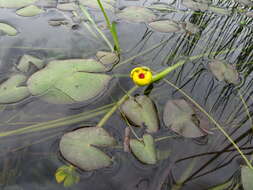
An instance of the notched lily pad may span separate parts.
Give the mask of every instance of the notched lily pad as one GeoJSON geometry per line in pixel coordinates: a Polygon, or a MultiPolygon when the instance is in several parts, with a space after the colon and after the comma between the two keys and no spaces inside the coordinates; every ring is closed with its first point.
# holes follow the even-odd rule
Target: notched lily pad
{"type": "Polygon", "coordinates": [[[31,5],[26,7],[25,7],[18,10],[16,12],[17,15],[25,17],[30,17],[38,15],[44,12],[45,12],[45,11],[37,6],[33,5],[31,5]]]}
{"type": "Polygon", "coordinates": [[[39,0],[0,0],[0,8],[18,8],[33,4],[39,0]]]}
{"type": "Polygon", "coordinates": [[[112,158],[99,149],[99,147],[109,147],[115,145],[116,143],[115,139],[101,127],[86,127],[88,128],[83,128],[67,133],[61,138],[60,143],[60,151],[63,157],[68,161],[83,170],[87,171],[94,170],[110,166],[112,163],[112,158]]]}
{"type": "Polygon", "coordinates": [[[125,101],[121,108],[122,113],[131,121],[134,125],[143,127],[146,126],[147,128],[147,132],[156,132],[159,128],[159,123],[156,109],[154,104],[151,99],[147,96],[142,95],[144,96],[138,96],[134,98],[132,97],[125,101]]]}
{"type": "Polygon", "coordinates": [[[106,65],[115,64],[119,62],[119,57],[116,53],[112,52],[102,51],[98,51],[96,54],[97,59],[103,64],[106,65]]]}
{"type": "Polygon", "coordinates": [[[144,22],[151,22],[155,20],[156,19],[156,15],[150,10],[144,7],[136,6],[129,6],[125,8],[124,9],[119,11],[116,15],[118,18],[131,22],[139,23],[144,22]]]}
{"type": "Polygon", "coordinates": [[[154,140],[152,136],[148,134],[144,134],[146,135],[143,135],[143,141],[141,141],[134,139],[130,139],[130,146],[131,150],[133,153],[137,158],[139,160],[143,163],[148,164],[155,164],[157,161],[157,155],[154,140]]]}
{"type": "Polygon", "coordinates": [[[178,32],[182,31],[181,28],[180,24],[178,22],[171,20],[167,19],[169,20],[161,20],[152,22],[151,21],[148,25],[153,29],[159,32],[167,33],[172,32],[178,32]]]}
{"type": "Polygon", "coordinates": [[[213,61],[209,63],[209,67],[213,75],[220,81],[226,81],[224,82],[235,84],[235,85],[239,83],[239,74],[234,66],[229,64],[222,60],[213,60],[213,61]]]}
{"type": "Polygon", "coordinates": [[[233,12],[227,9],[213,6],[210,6],[209,9],[211,11],[214,13],[222,15],[229,15],[233,12]]]}
{"type": "Polygon", "coordinates": [[[203,136],[207,135],[206,134],[199,126],[199,121],[194,110],[186,101],[182,99],[177,99],[179,100],[169,100],[166,104],[164,109],[163,118],[165,125],[172,130],[180,135],[185,136],[183,137],[195,138],[203,136]]]}
{"type": "Polygon", "coordinates": [[[242,183],[244,190],[252,190],[253,188],[253,170],[250,168],[246,166],[242,166],[241,171],[241,175],[242,183]]]}
{"type": "Polygon", "coordinates": [[[25,86],[21,86],[27,79],[28,78],[24,75],[20,74],[16,74],[11,76],[10,77],[10,78],[5,81],[1,84],[0,85],[0,104],[14,103],[20,101],[24,99],[30,95],[30,93],[27,87],[25,86]]]}
{"type": "Polygon", "coordinates": [[[108,70],[104,65],[97,61],[92,59],[71,59],[69,60],[58,60],[49,62],[46,67],[32,75],[27,82],[28,87],[33,96],[38,96],[42,99],[48,102],[56,104],[66,104],[78,102],[87,101],[96,98],[105,92],[112,78],[112,76],[102,73],[108,70]]]}
{"type": "MultiPolygon", "coordinates": [[[[96,9],[100,10],[100,8],[98,4],[97,0],[79,0],[79,2],[83,5],[87,7],[96,9]]],[[[102,6],[103,4],[104,9],[112,11],[114,11],[114,7],[116,3],[116,1],[114,0],[101,0],[102,6]]]]}
{"type": "Polygon", "coordinates": [[[208,10],[208,3],[204,1],[201,1],[197,2],[199,1],[189,0],[183,0],[182,3],[184,6],[190,9],[197,11],[204,11],[208,10]]]}
{"type": "Polygon", "coordinates": [[[16,36],[18,32],[15,27],[12,26],[6,23],[0,23],[0,33],[1,33],[11,36],[16,36]]]}

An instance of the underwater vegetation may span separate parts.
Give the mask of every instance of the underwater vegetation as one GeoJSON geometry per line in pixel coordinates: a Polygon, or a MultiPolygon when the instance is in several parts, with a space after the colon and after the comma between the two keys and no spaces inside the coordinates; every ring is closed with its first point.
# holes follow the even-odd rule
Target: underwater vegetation
{"type": "Polygon", "coordinates": [[[179,190],[220,190],[253,189],[252,105],[253,21],[253,0],[178,0],[156,1],[86,0],[0,0],[0,110],[1,114],[0,127],[1,154],[0,188],[4,190],[17,189],[50,189],[139,190],[179,190]]]}

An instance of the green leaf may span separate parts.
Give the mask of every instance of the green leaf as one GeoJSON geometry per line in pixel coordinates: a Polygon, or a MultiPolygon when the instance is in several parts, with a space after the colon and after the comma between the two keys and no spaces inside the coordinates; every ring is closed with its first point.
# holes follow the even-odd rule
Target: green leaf
{"type": "Polygon", "coordinates": [[[191,107],[186,101],[182,99],[177,99],[179,100],[169,100],[165,105],[163,117],[165,125],[177,133],[185,137],[193,138],[200,137],[206,135],[199,127],[199,120],[196,118],[194,110],[191,107]]]}
{"type": "Polygon", "coordinates": [[[252,190],[253,188],[253,169],[250,168],[246,166],[242,166],[241,170],[241,174],[242,182],[244,190],[252,190]]]}
{"type": "Polygon", "coordinates": [[[18,8],[23,7],[34,3],[38,0],[0,0],[0,7],[5,8],[18,8]]]}
{"type": "Polygon", "coordinates": [[[143,127],[147,127],[147,132],[155,132],[157,131],[159,127],[159,123],[157,114],[154,103],[152,101],[148,96],[142,95],[144,96],[140,96],[134,97],[136,98],[131,97],[122,104],[121,109],[122,112],[134,125],[143,127]]]}
{"type": "Polygon", "coordinates": [[[112,52],[102,51],[98,51],[96,54],[97,59],[103,64],[106,65],[115,64],[119,62],[119,57],[116,53],[112,52]]]}
{"type": "Polygon", "coordinates": [[[182,29],[179,23],[175,21],[167,19],[168,20],[162,20],[151,22],[149,24],[150,27],[155,30],[159,32],[167,33],[172,32],[182,32],[182,29]]]}
{"type": "Polygon", "coordinates": [[[22,8],[16,11],[16,14],[20,16],[29,17],[35,16],[40,14],[46,11],[44,11],[44,10],[34,5],[29,5],[29,6],[22,8]]]}
{"type": "Polygon", "coordinates": [[[11,36],[16,36],[18,32],[14,27],[8,24],[4,23],[0,23],[0,33],[3,32],[3,33],[8,35],[11,36]]]}
{"type": "Polygon", "coordinates": [[[88,171],[110,166],[112,163],[112,159],[97,147],[107,147],[115,145],[116,143],[115,139],[106,132],[103,128],[97,127],[88,127],[86,128],[82,128],[66,134],[61,138],[60,143],[60,150],[62,155],[66,160],[75,165],[81,169],[88,171]]]}
{"type": "Polygon", "coordinates": [[[146,164],[155,164],[157,161],[157,155],[155,146],[153,137],[151,135],[147,134],[146,134],[144,135],[143,136],[143,142],[140,141],[135,139],[130,139],[130,147],[134,155],[142,162],[146,164]]]}
{"type": "Polygon", "coordinates": [[[222,60],[213,60],[213,61],[209,63],[209,67],[214,76],[220,81],[224,81],[230,83],[235,84],[235,85],[239,83],[239,74],[233,65],[231,65],[222,60]]]}
{"type": "Polygon", "coordinates": [[[155,20],[156,19],[156,15],[150,10],[144,7],[134,6],[129,6],[125,8],[124,9],[119,11],[116,15],[119,18],[130,22],[134,22],[138,23],[143,22],[151,22],[155,20]]]}
{"type": "Polygon", "coordinates": [[[79,182],[80,178],[78,173],[76,172],[74,167],[72,166],[68,166],[64,165],[57,169],[57,170],[55,174],[55,178],[57,182],[58,183],[62,183],[63,181],[64,187],[69,187],[79,182]]]}
{"type": "Polygon", "coordinates": [[[72,59],[70,60],[61,60],[53,61],[49,62],[47,66],[41,70],[32,75],[29,79],[27,83],[30,91],[33,95],[38,96],[44,100],[51,103],[61,104],[65,104],[90,100],[95,98],[102,94],[107,88],[112,77],[104,73],[107,69],[103,64],[92,59],[72,59]]]}
{"type": "Polygon", "coordinates": [[[18,69],[23,72],[27,72],[29,71],[29,67],[32,65],[36,66],[38,68],[36,69],[41,69],[45,65],[43,61],[43,60],[40,59],[36,57],[29,55],[23,55],[19,61],[18,65],[17,66],[18,69]]]}
{"type": "Polygon", "coordinates": [[[16,74],[11,76],[10,77],[10,78],[3,82],[0,86],[0,104],[15,103],[15,102],[20,101],[24,99],[30,95],[30,93],[27,87],[23,86],[19,86],[27,80],[27,77],[24,75],[20,74],[16,74]]]}
{"type": "MultiPolygon", "coordinates": [[[[98,0],[79,0],[80,4],[81,4],[87,7],[96,9],[100,9],[99,5],[97,1],[98,0]]],[[[101,0],[101,2],[103,6],[103,8],[111,11],[114,11],[114,7],[116,3],[116,1],[114,0],[101,0]]]]}

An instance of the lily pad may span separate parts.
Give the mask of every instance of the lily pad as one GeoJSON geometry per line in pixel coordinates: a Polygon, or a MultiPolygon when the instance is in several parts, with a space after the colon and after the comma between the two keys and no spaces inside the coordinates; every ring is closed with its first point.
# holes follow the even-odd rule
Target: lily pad
{"type": "Polygon", "coordinates": [[[104,73],[107,69],[103,64],[92,59],[72,59],[68,60],[58,60],[49,62],[46,67],[39,71],[33,74],[29,79],[27,83],[28,87],[33,96],[38,96],[42,99],[48,102],[58,104],[65,104],[90,100],[102,94],[107,88],[112,78],[111,76],[104,73]]]}
{"type": "Polygon", "coordinates": [[[57,9],[65,11],[73,11],[77,10],[78,7],[76,3],[72,2],[70,3],[61,3],[57,4],[57,9]]]}
{"type": "Polygon", "coordinates": [[[44,62],[40,59],[36,57],[29,55],[26,55],[22,56],[17,66],[18,70],[22,71],[23,72],[28,72],[31,65],[37,66],[35,67],[38,69],[39,69],[43,68],[44,64],[44,62]]]}
{"type": "Polygon", "coordinates": [[[116,143],[115,139],[106,132],[103,128],[99,127],[86,127],[88,128],[83,128],[67,133],[61,138],[60,143],[60,151],[63,157],[68,161],[83,170],[88,171],[102,168],[110,166],[112,163],[112,158],[99,149],[99,147],[109,147],[115,145],[116,143]]]}
{"type": "Polygon", "coordinates": [[[150,10],[144,7],[136,6],[129,6],[121,10],[116,14],[118,18],[131,22],[139,23],[144,22],[151,22],[155,20],[156,19],[156,15],[150,10]]]}
{"type": "Polygon", "coordinates": [[[195,113],[193,109],[186,101],[182,99],[177,99],[179,100],[169,100],[166,104],[164,109],[163,118],[165,125],[175,132],[185,137],[191,138],[195,138],[203,136],[207,135],[206,134],[203,130],[199,128],[199,122],[195,115],[195,113]]]}
{"type": "Polygon", "coordinates": [[[253,188],[253,170],[250,168],[246,166],[242,166],[241,170],[241,174],[242,182],[244,190],[252,190],[253,188]]]}
{"type": "Polygon", "coordinates": [[[234,66],[229,64],[222,60],[213,60],[210,64],[209,62],[209,67],[214,76],[220,81],[226,81],[224,82],[235,84],[235,85],[239,83],[239,75],[237,71],[234,66]]]}
{"type": "Polygon", "coordinates": [[[33,4],[39,0],[0,0],[0,7],[3,8],[18,8],[33,4]]]}
{"type": "Polygon", "coordinates": [[[115,64],[119,62],[119,57],[116,53],[112,52],[102,51],[98,51],[96,54],[97,59],[103,64],[106,65],[115,64]]]}
{"type": "Polygon", "coordinates": [[[16,74],[12,76],[7,80],[5,81],[0,85],[0,104],[12,103],[17,102],[22,100],[30,95],[30,93],[27,87],[23,86],[21,86],[27,79],[28,78],[24,75],[20,74],[16,74]]]}
{"type": "Polygon", "coordinates": [[[190,0],[183,0],[182,3],[184,6],[190,9],[197,11],[204,11],[208,10],[208,3],[204,2],[206,1],[202,2],[201,0],[201,2],[190,0]]]}
{"type": "MultiPolygon", "coordinates": [[[[98,4],[97,0],[79,0],[79,2],[83,5],[87,7],[96,9],[100,10],[100,8],[98,4]]],[[[114,11],[114,6],[116,3],[116,1],[114,0],[100,0],[104,8],[104,9],[112,11],[114,11]]]]}
{"type": "Polygon", "coordinates": [[[1,32],[10,36],[14,36],[17,35],[18,31],[12,26],[8,24],[4,23],[0,23],[0,34],[1,32]]]}
{"type": "Polygon", "coordinates": [[[26,7],[25,7],[18,10],[16,12],[17,15],[26,17],[30,17],[38,15],[44,12],[45,12],[45,11],[37,6],[33,5],[31,5],[26,7]]]}
{"type": "Polygon", "coordinates": [[[224,15],[229,15],[233,12],[227,9],[213,6],[210,6],[209,9],[211,11],[214,13],[224,15]]]}
{"type": "Polygon", "coordinates": [[[145,125],[147,128],[147,132],[155,132],[157,131],[159,127],[159,123],[157,114],[154,103],[152,101],[149,97],[142,95],[144,96],[138,96],[134,98],[132,97],[125,101],[121,108],[122,113],[135,125],[144,127],[145,125]]]}
{"type": "Polygon", "coordinates": [[[143,135],[143,141],[141,141],[134,139],[130,139],[130,146],[131,150],[136,157],[142,162],[146,164],[155,164],[157,161],[157,155],[154,140],[152,136],[148,134],[144,134],[146,135],[143,135]]]}
{"type": "Polygon", "coordinates": [[[178,22],[171,20],[160,20],[158,21],[150,22],[148,25],[153,29],[159,32],[167,33],[172,32],[180,32],[181,30],[181,28],[178,22]]]}

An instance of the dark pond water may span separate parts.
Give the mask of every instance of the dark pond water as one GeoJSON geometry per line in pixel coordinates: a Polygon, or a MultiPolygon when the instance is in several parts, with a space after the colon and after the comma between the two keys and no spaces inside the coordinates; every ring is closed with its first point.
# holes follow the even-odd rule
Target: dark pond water
{"type": "MultiPolygon", "coordinates": [[[[123,96],[134,84],[128,76],[133,67],[144,65],[157,72],[181,60],[186,60],[187,64],[166,76],[167,81],[171,82],[174,86],[162,81],[155,83],[149,95],[156,105],[160,122],[160,130],[152,135],[157,139],[156,146],[160,149],[171,152],[167,158],[150,165],[141,163],[130,153],[124,152],[120,146],[109,150],[109,154],[113,156],[114,162],[112,166],[89,172],[77,170],[80,175],[80,182],[68,188],[75,190],[167,190],[171,189],[196,190],[205,190],[227,182],[228,186],[216,189],[242,189],[240,178],[240,166],[246,163],[233,146],[216,127],[212,121],[200,113],[205,119],[204,127],[210,132],[207,136],[196,138],[186,138],[177,134],[166,127],[163,121],[164,106],[168,100],[177,99],[184,99],[191,104],[192,103],[178,88],[183,90],[215,120],[219,123],[249,158],[253,151],[251,130],[252,124],[252,93],[253,33],[252,4],[229,0],[163,1],[134,1],[118,0],[115,6],[121,9],[128,6],[140,6],[151,7],[155,5],[167,6],[167,10],[159,10],[151,9],[156,16],[156,20],[173,19],[181,28],[186,21],[194,24],[196,33],[188,30],[163,33],[151,28],[147,22],[133,22],[120,19],[113,13],[108,11],[110,18],[117,21],[117,27],[121,49],[121,56],[119,64],[109,73],[116,76],[114,80],[103,95],[93,101],[62,105],[48,103],[34,96],[13,104],[1,105],[0,126],[0,189],[7,190],[53,190],[64,189],[63,185],[57,183],[54,176],[57,169],[67,162],[62,158],[59,149],[59,141],[63,134],[83,126],[94,126],[111,107],[106,107],[92,114],[87,112],[115,102],[123,96]],[[213,60],[223,60],[232,65],[239,75],[239,83],[233,85],[227,81],[219,81],[212,73],[208,65],[213,60]],[[76,120],[70,119],[66,122],[62,122],[62,118],[68,116],[78,117],[76,120]],[[191,61],[189,57],[203,54],[201,58],[191,61]],[[206,8],[204,6],[223,8],[221,10],[206,8]],[[197,5],[191,6],[193,2],[202,4],[199,9],[197,5]],[[186,6],[187,2],[191,5],[186,6]]],[[[0,40],[0,58],[1,80],[3,81],[15,72],[13,68],[24,54],[34,55],[47,63],[52,60],[61,59],[84,58],[94,58],[97,51],[102,50],[111,50],[97,32],[90,32],[83,23],[89,24],[86,17],[83,22],[79,22],[79,18],[69,11],[63,11],[56,9],[57,3],[65,3],[69,1],[42,0],[36,3],[46,11],[42,14],[31,17],[18,16],[15,12],[17,8],[0,8],[0,23],[7,23],[16,28],[18,32],[14,37],[1,33],[0,40]],[[67,24],[59,26],[51,26],[48,21],[64,19],[67,24]]],[[[128,125],[117,111],[107,122],[104,128],[112,134],[121,145],[124,139],[124,130],[128,125]]],[[[88,8],[97,25],[101,27],[105,25],[104,18],[100,11],[88,8]]],[[[146,87],[141,87],[133,94],[143,94],[146,87]]],[[[135,128],[139,137],[144,133],[143,129],[135,128]]],[[[112,41],[109,30],[105,29],[104,34],[112,41]]]]}

